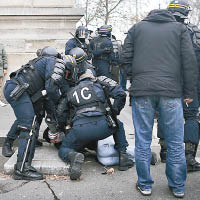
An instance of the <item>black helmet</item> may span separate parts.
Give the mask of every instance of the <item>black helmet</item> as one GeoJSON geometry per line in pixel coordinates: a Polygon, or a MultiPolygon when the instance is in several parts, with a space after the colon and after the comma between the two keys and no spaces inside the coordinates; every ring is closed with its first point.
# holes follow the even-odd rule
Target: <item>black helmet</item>
{"type": "Polygon", "coordinates": [[[76,31],[75,35],[76,33],[76,37],[83,39],[86,39],[88,37],[89,33],[88,28],[84,26],[79,26],[76,30],[76,31]]]}
{"type": "Polygon", "coordinates": [[[63,58],[65,65],[66,70],[65,79],[70,80],[74,80],[74,77],[73,77],[75,74],[76,70],[77,71],[76,67],[77,69],[77,64],[75,58],[70,55],[65,55],[63,58]]]}
{"type": "Polygon", "coordinates": [[[75,58],[75,59],[77,63],[78,64],[86,60],[87,56],[87,55],[84,50],[78,47],[74,47],[76,48],[71,49],[69,53],[69,55],[70,55],[75,58]]]}
{"type": "Polygon", "coordinates": [[[104,25],[99,28],[98,29],[98,34],[103,35],[101,36],[106,36],[111,35],[112,30],[112,26],[110,25],[104,25]]]}
{"type": "Polygon", "coordinates": [[[36,52],[36,54],[38,57],[41,56],[42,49],[38,49],[36,52]]]}
{"type": "Polygon", "coordinates": [[[75,67],[77,64],[75,58],[70,55],[65,55],[63,58],[65,64],[65,68],[67,69],[71,69],[71,67],[75,67]]]}
{"type": "Polygon", "coordinates": [[[171,1],[168,7],[168,10],[172,12],[173,14],[174,15],[179,17],[183,19],[187,18],[187,17],[189,13],[189,11],[191,11],[189,4],[187,0],[175,0],[171,1]]]}
{"type": "Polygon", "coordinates": [[[40,56],[51,56],[58,57],[59,53],[57,51],[54,47],[47,46],[42,49],[38,49],[37,51],[37,55],[40,56]]]}

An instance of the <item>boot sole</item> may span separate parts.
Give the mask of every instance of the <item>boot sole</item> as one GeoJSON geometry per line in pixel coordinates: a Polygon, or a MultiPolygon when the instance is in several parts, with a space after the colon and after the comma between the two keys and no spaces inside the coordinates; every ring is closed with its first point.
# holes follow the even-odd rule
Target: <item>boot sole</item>
{"type": "Polygon", "coordinates": [[[76,153],[78,154],[76,155],[72,164],[69,170],[70,174],[70,179],[72,180],[76,180],[80,178],[82,172],[81,170],[82,164],[84,161],[84,155],[80,153],[76,153]]]}
{"type": "Polygon", "coordinates": [[[12,153],[8,154],[10,153],[5,153],[5,151],[3,149],[5,147],[2,147],[2,154],[4,157],[10,157],[14,154],[13,150],[12,153]]]}
{"type": "Polygon", "coordinates": [[[126,171],[130,168],[128,167],[118,167],[118,170],[121,171],[126,171]]]}
{"type": "Polygon", "coordinates": [[[9,154],[7,154],[3,153],[1,154],[5,157],[13,157],[11,156],[15,153],[9,154]]]}
{"type": "Polygon", "coordinates": [[[196,172],[200,171],[200,169],[188,169],[187,167],[187,172],[196,172]]]}
{"type": "Polygon", "coordinates": [[[133,167],[134,166],[134,162],[133,165],[126,166],[124,167],[120,167],[119,165],[118,170],[120,171],[124,171],[128,170],[128,169],[133,167]]]}
{"type": "Polygon", "coordinates": [[[126,166],[118,166],[118,170],[121,171],[126,171],[131,168],[134,167],[134,161],[133,164],[126,166]]]}
{"type": "Polygon", "coordinates": [[[14,181],[15,180],[28,180],[32,181],[37,180],[43,180],[43,176],[41,177],[33,178],[21,176],[19,176],[15,174],[13,176],[14,181]]]}

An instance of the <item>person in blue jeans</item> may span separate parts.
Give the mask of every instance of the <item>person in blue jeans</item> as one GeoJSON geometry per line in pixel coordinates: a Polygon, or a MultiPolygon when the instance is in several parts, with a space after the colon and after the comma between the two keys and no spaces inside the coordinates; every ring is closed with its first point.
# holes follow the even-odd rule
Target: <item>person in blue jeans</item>
{"type": "Polygon", "coordinates": [[[160,115],[160,122],[163,128],[167,147],[166,170],[166,176],[168,181],[168,185],[174,196],[181,199],[184,195],[186,176],[186,163],[183,140],[184,140],[184,125],[182,97],[186,103],[192,103],[195,92],[195,87],[197,83],[198,73],[197,63],[190,36],[185,25],[177,22],[172,13],[165,9],[158,10],[152,10],[145,19],[133,26],[129,31],[124,43],[122,55],[122,61],[125,68],[132,69],[132,82],[130,90],[132,96],[132,116],[135,129],[135,155],[136,167],[138,178],[136,187],[142,195],[151,195],[152,191],[153,179],[150,173],[150,167],[152,132],[154,123],[155,110],[158,110],[160,115]]]}

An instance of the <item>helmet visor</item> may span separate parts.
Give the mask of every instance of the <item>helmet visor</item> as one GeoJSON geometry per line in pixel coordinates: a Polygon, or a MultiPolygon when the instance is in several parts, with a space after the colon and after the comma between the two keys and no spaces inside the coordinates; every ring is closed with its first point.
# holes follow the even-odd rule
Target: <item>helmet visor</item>
{"type": "Polygon", "coordinates": [[[81,29],[80,31],[79,29],[78,36],[78,37],[84,39],[88,38],[88,31],[85,29],[81,29]]]}

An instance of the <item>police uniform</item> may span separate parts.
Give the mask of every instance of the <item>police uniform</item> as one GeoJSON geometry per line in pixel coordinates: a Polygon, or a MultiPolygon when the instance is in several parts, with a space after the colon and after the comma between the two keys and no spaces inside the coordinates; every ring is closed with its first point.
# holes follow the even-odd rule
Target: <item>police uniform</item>
{"type": "Polygon", "coordinates": [[[76,41],[78,40],[74,38],[72,38],[68,40],[65,47],[65,55],[69,55],[70,50],[76,47],[82,48],[87,54],[88,56],[88,58],[86,59],[90,60],[91,58],[91,53],[89,49],[90,49],[90,48],[89,44],[87,44],[84,42],[83,41],[81,45],[80,42],[76,41]]]}
{"type": "Polygon", "coordinates": [[[83,26],[79,26],[76,30],[75,37],[68,40],[65,46],[65,55],[69,55],[69,53],[73,48],[78,47],[83,49],[87,55],[87,60],[90,60],[92,57],[91,51],[90,49],[89,40],[87,45],[86,40],[88,36],[89,32],[87,28],[88,27],[83,26]]]}
{"type": "MultiPolygon", "coordinates": [[[[183,105],[184,117],[185,118],[184,135],[185,149],[187,164],[188,164],[187,169],[189,171],[200,171],[200,164],[196,162],[194,158],[195,158],[199,142],[200,133],[199,128],[199,118],[198,120],[199,113],[198,109],[200,105],[199,93],[200,87],[200,76],[199,76],[196,90],[195,95],[195,96],[192,102],[188,104],[188,105],[184,103],[183,105]]],[[[200,69],[200,30],[194,25],[190,23],[185,25],[187,26],[187,27],[191,36],[192,42],[193,42],[193,46],[196,56],[199,69],[200,69]]]]}
{"type": "MultiPolygon", "coordinates": [[[[123,126],[123,123],[118,120],[118,126],[119,126],[117,130],[113,128],[111,123],[109,123],[106,113],[106,109],[105,105],[106,101],[105,92],[102,86],[104,84],[105,89],[110,97],[114,98],[113,110],[114,110],[116,114],[119,114],[122,108],[124,107],[126,98],[126,94],[120,86],[117,86],[115,82],[108,78],[104,77],[99,77],[98,79],[90,78],[86,76],[82,75],[82,78],[76,87],[71,88],[67,95],[67,101],[68,111],[70,112],[71,120],[71,128],[68,132],[59,150],[59,156],[66,162],[70,162],[70,177],[72,180],[80,177],[81,173],[80,166],[78,172],[76,169],[77,165],[83,162],[84,156],[79,153],[75,153],[86,147],[90,143],[106,138],[111,135],[113,135],[115,140],[115,148],[120,152],[126,152],[127,143],[123,126]]],[[[126,170],[131,166],[123,165],[121,161],[121,165],[122,170],[126,170]]]]}
{"type": "Polygon", "coordinates": [[[106,25],[105,25],[99,28],[99,36],[91,40],[90,43],[91,51],[93,55],[92,63],[95,67],[96,68],[97,76],[105,76],[111,78],[112,78],[111,69],[111,65],[112,63],[115,59],[115,55],[113,49],[113,45],[112,43],[110,34],[112,29],[110,26],[106,25]]]}
{"type": "MultiPolygon", "coordinates": [[[[120,62],[122,47],[119,40],[118,42],[113,34],[111,40],[113,45],[114,59],[111,66],[111,73],[114,81],[115,80],[119,85],[119,82],[122,87],[120,80],[120,62]]],[[[123,86],[122,88],[124,89],[123,86]]]]}
{"type": "MultiPolygon", "coordinates": [[[[52,112],[52,107],[47,97],[42,97],[37,100],[36,98],[32,99],[34,109],[36,117],[35,123],[34,126],[34,134],[37,139],[39,136],[39,132],[40,126],[44,117],[45,117],[45,112],[46,110],[47,114],[51,114],[52,112]]],[[[15,120],[8,133],[2,149],[2,154],[6,157],[11,157],[14,152],[13,152],[12,148],[14,140],[19,136],[18,122],[19,121],[15,120]]],[[[57,51],[54,48],[47,46],[42,49],[38,49],[36,54],[37,54],[38,57],[45,56],[50,56],[57,57],[58,55],[57,51]]],[[[38,140],[36,140],[36,146],[42,146],[42,143],[38,140]]],[[[60,84],[60,88],[62,90],[60,91],[65,90],[61,88],[66,88],[67,84],[64,85],[60,84]]],[[[34,59],[35,61],[37,60],[35,59],[34,59]]],[[[37,97],[37,95],[34,96],[37,97]]],[[[53,70],[52,73],[53,75],[53,70]]],[[[40,93],[39,91],[38,94],[40,93]]]]}
{"type": "Polygon", "coordinates": [[[18,70],[10,74],[11,80],[7,81],[4,87],[4,95],[6,99],[12,107],[14,111],[16,117],[16,121],[12,127],[15,127],[16,125],[19,132],[19,137],[17,161],[14,172],[14,179],[35,180],[41,179],[43,178],[42,174],[38,173],[35,169],[30,166],[34,153],[30,154],[30,150],[25,158],[25,153],[28,141],[31,137],[29,134],[32,128],[34,118],[35,114],[33,103],[37,102],[43,95],[42,91],[46,90],[47,93],[52,102],[57,103],[60,97],[60,94],[58,85],[56,82],[62,75],[61,69],[64,70],[65,66],[63,60],[59,59],[54,56],[46,56],[44,55],[32,60],[27,64],[23,66],[18,70]]]}

